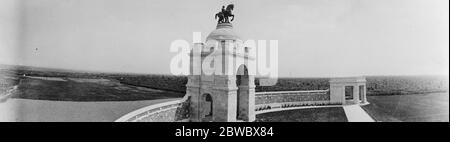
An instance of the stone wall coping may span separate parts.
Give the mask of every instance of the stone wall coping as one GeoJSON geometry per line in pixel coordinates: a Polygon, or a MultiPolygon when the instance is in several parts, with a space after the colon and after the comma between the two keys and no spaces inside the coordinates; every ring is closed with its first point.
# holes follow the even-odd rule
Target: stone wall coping
{"type": "MultiPolygon", "coordinates": [[[[255,60],[256,58],[249,53],[243,53],[232,51],[229,50],[231,49],[228,49],[224,51],[219,50],[214,52],[202,52],[201,55],[202,57],[211,56],[223,56],[223,55],[227,56],[231,56],[236,55],[238,57],[246,58],[251,60],[255,60]]],[[[191,55],[192,58],[195,55],[191,55]]]]}
{"type": "Polygon", "coordinates": [[[328,81],[331,83],[365,83],[366,81],[365,77],[340,77],[338,78],[332,78],[328,81]]]}
{"type": "MultiPolygon", "coordinates": [[[[138,115],[146,112],[147,111],[159,108],[166,106],[168,106],[176,104],[182,103],[187,100],[189,96],[187,95],[185,95],[182,99],[171,101],[160,103],[144,107],[131,112],[125,115],[124,115],[115,121],[116,122],[125,122],[134,117],[138,115]]],[[[154,112],[158,112],[160,111],[156,111],[154,112]]]]}
{"type": "Polygon", "coordinates": [[[286,94],[297,95],[292,93],[314,93],[327,92],[330,90],[305,90],[303,91],[281,91],[265,92],[255,92],[255,95],[271,95],[282,94],[286,94]]]}
{"type": "Polygon", "coordinates": [[[325,105],[323,106],[306,106],[296,107],[282,108],[278,108],[265,110],[255,111],[255,114],[260,114],[272,112],[281,111],[291,110],[302,109],[318,108],[338,107],[342,107],[344,105],[325,105]]]}

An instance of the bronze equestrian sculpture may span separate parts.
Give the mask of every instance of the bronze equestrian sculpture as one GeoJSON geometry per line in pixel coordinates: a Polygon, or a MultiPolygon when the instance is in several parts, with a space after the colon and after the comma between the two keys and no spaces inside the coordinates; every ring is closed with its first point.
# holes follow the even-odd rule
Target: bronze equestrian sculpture
{"type": "Polygon", "coordinates": [[[216,14],[215,15],[215,19],[219,18],[218,19],[218,23],[229,23],[234,20],[234,14],[233,16],[232,12],[234,8],[234,5],[233,4],[229,4],[225,9],[225,6],[223,6],[221,12],[219,12],[216,14]],[[232,17],[231,21],[230,19],[229,21],[229,17],[232,17]]]}

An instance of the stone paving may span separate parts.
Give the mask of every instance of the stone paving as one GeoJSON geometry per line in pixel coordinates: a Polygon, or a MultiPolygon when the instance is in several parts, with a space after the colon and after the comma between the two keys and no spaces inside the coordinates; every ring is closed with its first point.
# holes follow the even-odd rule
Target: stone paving
{"type": "Polygon", "coordinates": [[[349,123],[350,122],[376,122],[358,105],[345,105],[347,106],[343,106],[343,108],[347,117],[349,123]]]}

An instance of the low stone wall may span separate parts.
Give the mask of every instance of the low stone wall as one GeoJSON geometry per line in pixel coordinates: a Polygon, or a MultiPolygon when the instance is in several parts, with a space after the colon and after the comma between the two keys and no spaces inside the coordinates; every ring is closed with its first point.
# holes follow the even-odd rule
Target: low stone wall
{"type": "Polygon", "coordinates": [[[314,90],[312,91],[288,91],[266,92],[256,92],[255,99],[255,111],[259,111],[273,109],[286,108],[306,106],[334,105],[330,101],[330,90],[314,90]]]}
{"type": "MultiPolygon", "coordinates": [[[[336,105],[330,102],[330,90],[315,90],[311,91],[288,91],[266,92],[255,92],[255,108],[256,114],[273,111],[280,111],[290,109],[295,109],[295,107],[313,106],[332,105],[336,105]]],[[[179,100],[162,103],[149,106],[145,107],[129,113],[115,121],[118,122],[184,122],[189,121],[189,104],[190,96],[186,95],[183,99],[179,100]]]]}
{"type": "Polygon", "coordinates": [[[189,115],[189,96],[185,96],[183,99],[179,100],[162,103],[149,106],[145,107],[129,113],[116,120],[116,122],[181,122],[188,121],[189,115]]]}

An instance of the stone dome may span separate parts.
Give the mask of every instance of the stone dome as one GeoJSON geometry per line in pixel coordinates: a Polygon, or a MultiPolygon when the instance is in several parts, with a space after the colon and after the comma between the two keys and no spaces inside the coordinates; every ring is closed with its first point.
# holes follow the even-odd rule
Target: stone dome
{"type": "Polygon", "coordinates": [[[206,39],[207,41],[210,40],[240,40],[240,38],[234,31],[231,23],[219,23],[214,31],[213,31],[208,35],[206,39]]]}

